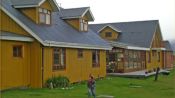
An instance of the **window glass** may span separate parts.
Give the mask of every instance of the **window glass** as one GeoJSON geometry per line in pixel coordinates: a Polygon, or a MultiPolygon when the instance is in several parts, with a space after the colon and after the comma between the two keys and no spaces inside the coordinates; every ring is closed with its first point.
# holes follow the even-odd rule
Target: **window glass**
{"type": "Polygon", "coordinates": [[[54,51],[54,56],[53,60],[54,58],[54,62],[55,66],[57,64],[59,64],[59,49],[55,48],[54,51]]]}
{"type": "Polygon", "coordinates": [[[86,20],[82,19],[80,19],[80,31],[87,31],[88,29],[88,22],[86,20]]]}
{"type": "Polygon", "coordinates": [[[22,46],[13,46],[13,57],[22,57],[22,46]]]}
{"type": "Polygon", "coordinates": [[[43,13],[47,14],[48,10],[47,9],[43,9],[43,13]]]}
{"type": "Polygon", "coordinates": [[[39,12],[43,12],[43,9],[41,8],[39,8],[39,12]]]}
{"type": "Polygon", "coordinates": [[[53,70],[61,70],[66,68],[66,52],[64,48],[54,48],[53,51],[53,70]]]}
{"type": "Polygon", "coordinates": [[[152,53],[148,52],[148,61],[150,64],[151,60],[151,54],[152,53]]]}
{"type": "Polygon", "coordinates": [[[78,49],[78,58],[83,58],[83,50],[82,49],[78,49]]]}
{"type": "Polygon", "coordinates": [[[99,62],[100,63],[99,59],[100,61],[100,52],[98,50],[94,50],[92,53],[92,61],[93,67],[99,67],[100,66],[99,62]]]}
{"type": "Polygon", "coordinates": [[[87,31],[88,29],[88,25],[86,21],[84,24],[84,31],[87,31]]]}
{"type": "Polygon", "coordinates": [[[40,23],[45,23],[45,20],[46,16],[42,13],[40,13],[40,23]]]}
{"type": "Polygon", "coordinates": [[[80,30],[83,31],[84,30],[83,23],[82,21],[80,24],[80,30]]]}
{"type": "Polygon", "coordinates": [[[158,62],[160,62],[160,52],[158,52],[158,62]]]}
{"type": "Polygon", "coordinates": [[[61,65],[65,65],[65,49],[60,49],[62,50],[61,53],[61,65]]]}
{"type": "Polygon", "coordinates": [[[49,10],[41,8],[39,8],[39,20],[41,24],[51,24],[51,12],[49,10]]]}
{"type": "Polygon", "coordinates": [[[106,32],[105,35],[105,37],[112,37],[112,32],[106,32]]]}
{"type": "Polygon", "coordinates": [[[46,24],[50,24],[50,18],[51,18],[49,14],[46,14],[46,24]]]}

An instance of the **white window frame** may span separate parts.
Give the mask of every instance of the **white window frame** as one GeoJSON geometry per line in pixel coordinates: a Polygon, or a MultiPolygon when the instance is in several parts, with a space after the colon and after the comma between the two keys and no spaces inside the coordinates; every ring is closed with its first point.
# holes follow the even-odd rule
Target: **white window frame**
{"type": "Polygon", "coordinates": [[[80,22],[80,31],[88,31],[88,22],[87,22],[83,19],[81,17],[80,22]]]}
{"type": "Polygon", "coordinates": [[[40,24],[47,24],[47,25],[51,24],[51,12],[48,10],[43,8],[39,8],[39,20],[40,24]],[[42,15],[44,16],[41,16],[42,15]],[[42,18],[41,19],[41,17],[42,17],[42,18]],[[45,19],[42,19],[43,18],[45,19]]]}

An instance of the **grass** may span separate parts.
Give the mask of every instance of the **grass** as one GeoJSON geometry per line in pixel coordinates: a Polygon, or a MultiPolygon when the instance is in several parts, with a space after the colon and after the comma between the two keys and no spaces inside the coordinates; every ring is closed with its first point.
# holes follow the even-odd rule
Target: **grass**
{"type": "MultiPolygon", "coordinates": [[[[109,77],[105,78],[102,80],[97,80],[96,83],[96,88],[97,96],[100,95],[110,95],[115,97],[113,98],[175,98],[175,69],[173,70],[172,70],[171,74],[167,76],[165,75],[159,75],[158,81],[156,82],[154,81],[154,77],[150,77],[145,79],[122,78],[118,77],[109,77]]],[[[3,92],[2,91],[1,97],[4,98],[87,98],[87,90],[86,83],[81,83],[83,84],[75,84],[70,87],[71,89],[66,90],[60,89],[46,89],[48,88],[40,89],[35,89],[17,90],[11,90],[3,92]]]]}

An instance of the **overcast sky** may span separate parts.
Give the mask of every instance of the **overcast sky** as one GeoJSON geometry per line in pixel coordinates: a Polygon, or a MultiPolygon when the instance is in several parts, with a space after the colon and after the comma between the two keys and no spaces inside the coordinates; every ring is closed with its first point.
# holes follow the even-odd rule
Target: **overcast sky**
{"type": "Polygon", "coordinates": [[[132,21],[145,20],[159,20],[163,37],[166,40],[170,40],[174,39],[175,41],[175,0],[57,0],[57,1],[61,7],[66,8],[86,7],[90,7],[91,10],[95,18],[95,21],[92,23],[99,23],[118,22],[132,21]]]}

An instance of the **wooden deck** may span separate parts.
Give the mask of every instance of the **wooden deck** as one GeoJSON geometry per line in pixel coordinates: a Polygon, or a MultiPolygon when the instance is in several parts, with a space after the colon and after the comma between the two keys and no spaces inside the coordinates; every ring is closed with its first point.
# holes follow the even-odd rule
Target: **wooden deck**
{"type": "MultiPolygon", "coordinates": [[[[145,70],[141,70],[143,71],[139,71],[124,73],[107,73],[108,76],[114,76],[125,77],[129,77],[142,78],[151,76],[156,74],[156,72],[146,73],[148,74],[144,73],[147,71],[145,70]]],[[[161,69],[159,72],[159,73],[168,72],[170,71],[161,69]]]]}

